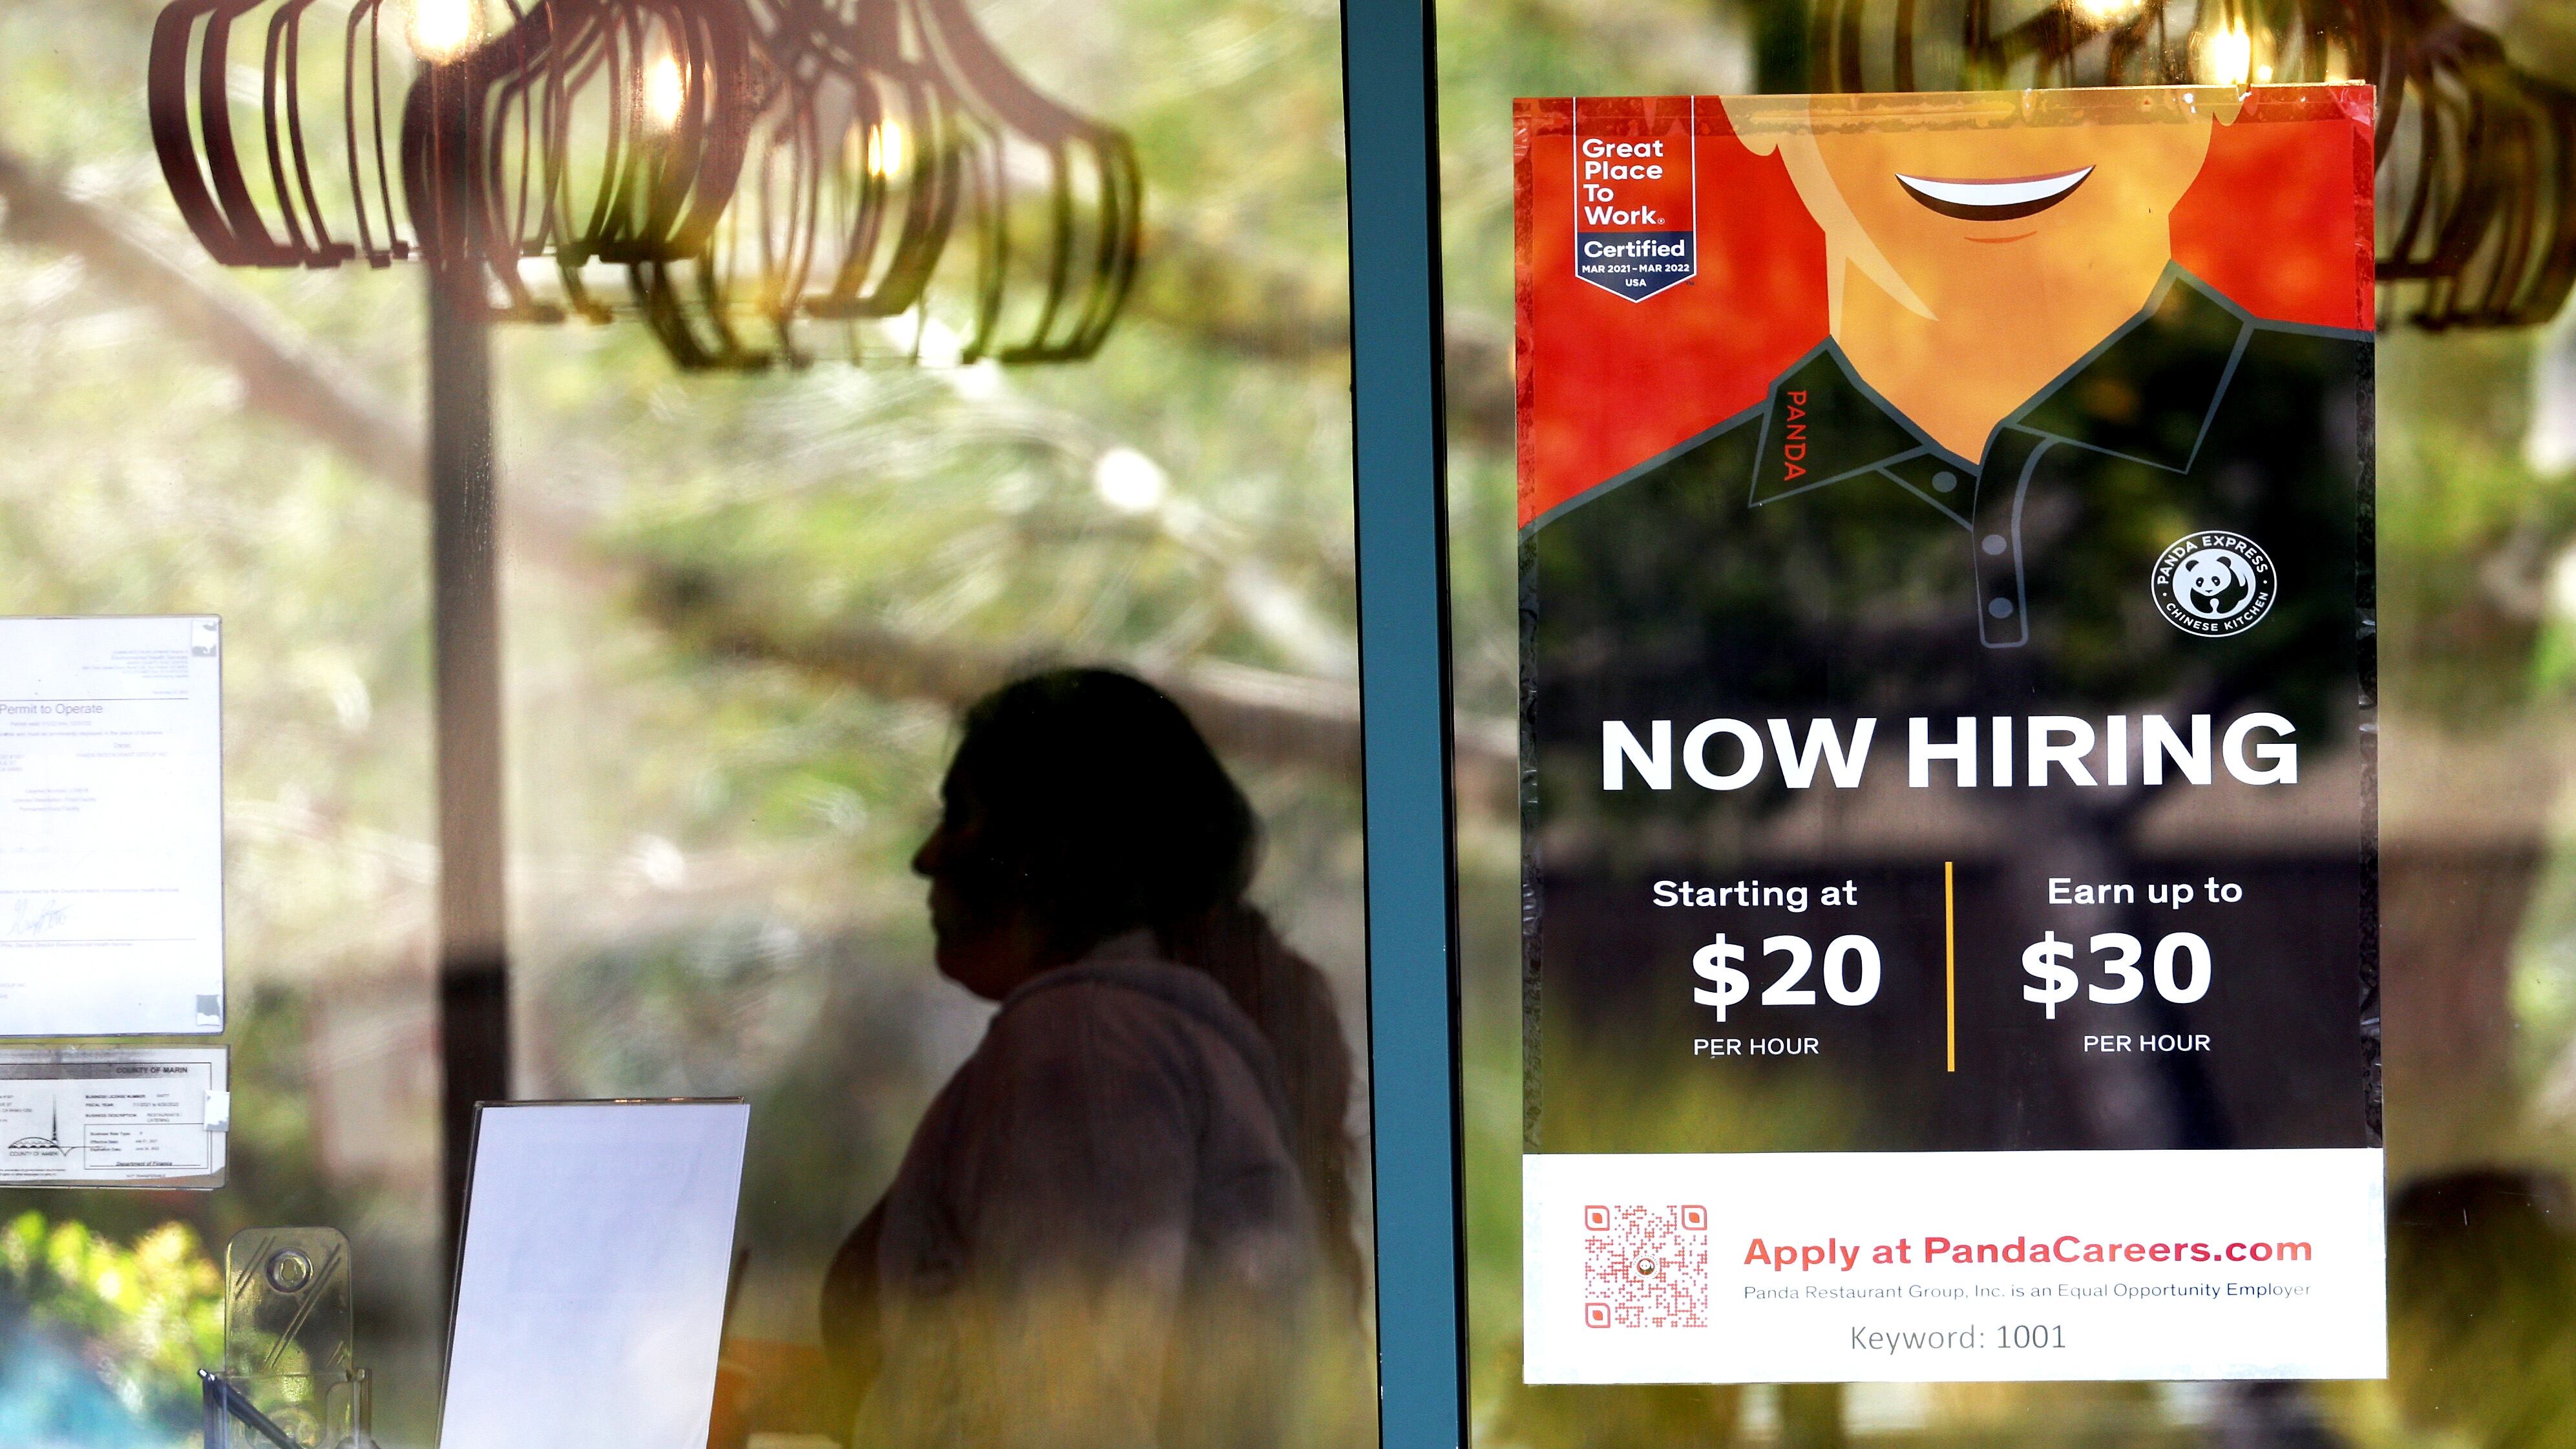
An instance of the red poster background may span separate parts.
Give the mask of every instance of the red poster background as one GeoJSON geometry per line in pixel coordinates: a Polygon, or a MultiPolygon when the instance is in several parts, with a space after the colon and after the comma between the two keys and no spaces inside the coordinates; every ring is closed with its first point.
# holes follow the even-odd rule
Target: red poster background
{"type": "MultiPolygon", "coordinates": [[[[1524,526],[1547,509],[1761,402],[1772,379],[1827,336],[1824,245],[1777,156],[1758,158],[1736,142],[1719,100],[1697,102],[1698,277],[1639,303],[1578,281],[1573,272],[1572,101],[1523,99],[1515,105],[1519,518],[1524,526]]],[[[2282,321],[2358,329],[2372,326],[2372,90],[2350,86],[2256,88],[2235,123],[2217,128],[2208,161],[2171,221],[2176,260],[2255,315],[2282,321]],[[2315,242],[2286,250],[2272,240],[2289,234],[2315,242]]],[[[1587,131],[1608,107],[1586,100],[1587,131]]]]}

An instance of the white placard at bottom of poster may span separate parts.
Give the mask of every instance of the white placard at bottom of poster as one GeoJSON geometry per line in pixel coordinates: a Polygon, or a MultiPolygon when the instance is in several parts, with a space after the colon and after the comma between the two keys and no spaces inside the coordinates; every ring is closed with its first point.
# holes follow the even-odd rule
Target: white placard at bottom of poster
{"type": "Polygon", "coordinates": [[[0,1048],[0,1186],[216,1189],[225,1183],[230,1107],[227,1047],[186,1048],[0,1048]]]}
{"type": "Polygon", "coordinates": [[[1524,1156],[1525,1379],[1532,1383],[1972,1382],[2034,1380],[2365,1379],[2386,1376],[2383,1153],[2377,1149],[1598,1155],[1524,1156]]]}

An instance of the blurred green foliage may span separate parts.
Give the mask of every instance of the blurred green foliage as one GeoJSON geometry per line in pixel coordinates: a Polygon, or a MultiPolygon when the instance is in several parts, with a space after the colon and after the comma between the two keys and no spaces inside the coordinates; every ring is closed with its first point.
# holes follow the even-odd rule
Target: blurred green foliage
{"type": "Polygon", "coordinates": [[[199,1399],[197,1368],[222,1363],[222,1275],[187,1224],[167,1222],[122,1245],[77,1221],[49,1221],[43,1214],[27,1211],[0,1228],[0,1289],[21,1306],[27,1323],[72,1342],[79,1354],[130,1413],[178,1435],[195,1421],[199,1399]]]}
{"type": "MultiPolygon", "coordinates": [[[[518,1081],[529,1095],[743,1091],[758,1104],[744,1223],[755,1256],[738,1329],[802,1337],[821,1259],[878,1192],[930,1091],[976,1037],[979,1010],[932,975],[910,854],[926,827],[951,724],[942,710],[689,629],[692,598],[732,598],[778,644],[855,626],[994,653],[1250,667],[1344,686],[1353,674],[1339,25],[1323,0],[992,0],[977,9],[1002,49],[1042,84],[1133,132],[1148,174],[1148,248],[1136,306],[1095,362],[1063,370],[838,368],[752,378],[678,377],[636,327],[513,330],[498,339],[501,490],[578,523],[571,540],[504,525],[518,1081]],[[1142,457],[1166,488],[1142,508],[1101,487],[1104,458],[1142,457]]],[[[386,1441],[426,1441],[444,1304],[426,1066],[434,887],[424,511],[408,480],[373,476],[254,406],[238,375],[72,257],[31,245],[0,249],[0,614],[210,611],[227,616],[227,847],[237,1109],[232,1186],[212,1196],[51,1195],[9,1271],[65,1305],[59,1331],[124,1345],[119,1394],[208,1349],[131,1294],[122,1259],[155,1243],[157,1284],[186,1279],[172,1244],[260,1223],[333,1222],[354,1240],[363,1362],[378,1364],[386,1441]],[[55,1272],[52,1244],[120,1276],[55,1272]]],[[[2576,685],[2576,638],[2545,586],[2576,528],[2576,486],[2523,460],[2534,337],[2391,337],[2383,351],[2379,512],[2386,698],[2465,732],[2551,717],[2576,685]]],[[[1453,397],[1510,382],[1511,98],[1779,88],[1799,72],[1805,7],[1788,0],[1442,0],[1439,88],[1453,397]]],[[[160,187],[140,97],[153,0],[13,0],[0,7],[0,145],[124,220],[217,296],[249,300],[342,382],[417,415],[422,329],[415,272],[221,273],[196,254],[160,187]]],[[[1716,1442],[1740,1405],[1729,1395],[1516,1397],[1521,1109],[1517,827],[1472,802],[1462,826],[1469,1251],[1479,1423],[1500,1442],[1716,1442]]],[[[1260,898],[1338,981],[1356,1038],[1361,984],[1358,797],[1345,767],[1245,769],[1270,834],[1260,898]]],[[[1450,452],[1458,700],[1473,716],[1508,720],[1518,693],[1512,440],[1462,413],[1450,452]]],[[[2132,1391],[2071,1390],[1939,1399],[1959,1442],[2025,1442],[2048,1426],[2153,1415],[2132,1391]]],[[[2512,34],[2535,65],[2569,58],[2564,17],[2523,4],[2512,34]]],[[[2575,903],[2536,924],[2533,953],[2576,938],[2575,903]]],[[[2338,1410],[2364,1439],[2399,1421],[2383,1400],[2338,1410]]]]}
{"type": "MultiPolygon", "coordinates": [[[[1338,24],[1315,0],[1009,0],[977,9],[994,41],[1039,84],[1134,134],[1147,174],[1148,257],[1135,308],[1096,361],[1076,368],[815,369],[753,378],[679,376],[638,327],[511,329],[497,335],[518,1091],[533,1096],[743,1092],[758,1104],[742,1229],[754,1256],[734,1328],[755,1337],[811,1337],[813,1286],[830,1251],[882,1188],[924,1102],[980,1031],[981,1009],[930,970],[920,884],[909,872],[951,738],[947,712],[787,658],[788,646],[842,629],[883,630],[922,650],[1261,669],[1345,690],[1354,672],[1338,24]],[[711,638],[694,606],[734,599],[764,639],[711,638]],[[1104,488],[1106,459],[1160,489],[1104,488]],[[521,507],[566,527],[520,529],[521,507]]],[[[264,407],[236,369],[75,255],[8,241],[0,220],[0,614],[215,612],[226,618],[228,924],[236,1110],[230,1185],[209,1196],[0,1193],[119,1235],[180,1215],[211,1243],[244,1226],[327,1221],[352,1237],[361,1361],[377,1367],[379,1436],[393,1445],[428,1439],[446,1297],[436,1227],[433,833],[425,514],[413,478],[377,476],[264,407]]],[[[423,333],[418,270],[222,271],[181,229],[154,162],[140,88],[156,0],[16,0],[0,7],[0,149],[109,215],[213,297],[244,305],[340,385],[417,419],[423,333]]],[[[1354,761],[1243,769],[1269,830],[1259,898],[1339,983],[1357,1035],[1360,859],[1354,761]]]]}

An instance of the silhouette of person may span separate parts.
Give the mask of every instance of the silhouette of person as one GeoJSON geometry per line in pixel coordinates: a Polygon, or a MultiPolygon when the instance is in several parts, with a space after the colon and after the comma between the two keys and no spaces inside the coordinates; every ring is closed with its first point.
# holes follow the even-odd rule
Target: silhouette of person
{"type": "Polygon", "coordinates": [[[824,1348],[857,1445],[1279,1445],[1316,1413],[1318,1345],[1347,1347],[1355,1334],[1317,1315],[1355,1310],[1359,1271],[1351,1218],[1350,1059],[1328,983],[1242,898],[1255,866],[1257,823],[1250,805],[1178,705],[1149,685],[1114,671],[1066,670],[1018,680],[973,707],[943,787],[943,817],[912,863],[927,878],[940,972],[999,1007],[982,1042],[924,1115],[889,1190],[836,1254],[823,1293],[824,1348]]]}

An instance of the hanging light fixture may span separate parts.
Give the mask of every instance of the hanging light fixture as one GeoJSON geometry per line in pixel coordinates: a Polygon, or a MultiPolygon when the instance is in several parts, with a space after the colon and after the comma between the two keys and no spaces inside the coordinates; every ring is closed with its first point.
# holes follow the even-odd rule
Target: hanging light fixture
{"type": "Polygon", "coordinates": [[[745,370],[806,363],[827,350],[862,360],[890,351],[864,324],[917,309],[952,231],[964,179],[965,115],[951,91],[890,46],[875,46],[853,10],[835,0],[765,0],[753,7],[762,94],[748,135],[748,153],[737,198],[704,248],[686,257],[639,263],[631,272],[639,311],[682,367],[745,370]]]}
{"type": "Polygon", "coordinates": [[[415,85],[404,115],[402,149],[407,194],[424,243],[440,259],[479,267],[501,316],[552,322],[573,314],[604,322],[613,314],[589,270],[691,254],[711,235],[739,176],[752,75],[747,31],[738,5],[674,0],[539,0],[508,28],[415,85]],[[554,290],[544,294],[523,262],[553,262],[554,290]]]}
{"type": "Polygon", "coordinates": [[[1818,0],[1812,39],[1813,85],[1838,91],[2198,84],[2237,86],[2367,80],[2377,85],[2382,319],[2430,329],[2531,326],[2555,317],[2576,285],[2576,94],[2513,66],[2495,37],[2431,0],[2059,0],[2008,24],[1998,20],[1994,0],[1919,11],[1913,0],[1818,0]]]}
{"type": "Polygon", "coordinates": [[[1019,78],[954,0],[766,0],[755,7],[765,69],[775,81],[752,129],[744,195],[703,254],[638,265],[634,290],[646,318],[681,366],[749,369],[806,363],[824,347],[862,359],[891,340],[911,360],[1020,363],[1075,360],[1096,351],[1132,283],[1141,226],[1141,174],[1126,136],[1068,110],[1019,78]]]}
{"type": "Polygon", "coordinates": [[[157,152],[176,205],[207,251],[227,265],[328,267],[360,258],[377,267],[417,256],[470,278],[494,317],[543,322],[639,315],[682,367],[751,370],[820,358],[1056,362],[1095,352],[1131,286],[1141,230],[1141,173],[1127,136],[1050,100],[1013,71],[956,0],[353,0],[338,14],[307,0],[171,0],[155,24],[146,96],[157,152]],[[233,96],[234,63],[256,45],[263,65],[257,104],[233,96]]]}
{"type": "Polygon", "coordinates": [[[614,25],[550,0],[427,91],[462,109],[442,127],[424,113],[406,126],[406,152],[435,134],[466,134],[486,215],[483,252],[506,315],[543,320],[636,313],[683,368],[756,370],[836,355],[855,360],[1050,362],[1096,352],[1131,283],[1141,225],[1141,175],[1125,135],[1064,109],[1019,79],[958,6],[935,0],[580,0],[588,9],[625,12],[614,25]],[[552,285],[541,295],[519,262],[542,256],[556,261],[552,285]],[[623,269],[624,297],[611,297],[593,263],[623,269]],[[670,167],[655,179],[616,174],[646,164],[670,167]],[[685,175],[697,202],[674,208],[685,175]],[[603,108],[604,98],[633,95],[631,109],[603,108]]]}
{"type": "Polygon", "coordinates": [[[2513,68],[2496,37],[2447,14],[2416,38],[2405,89],[2411,101],[2385,161],[2380,275],[2402,320],[2432,330],[2539,325],[2558,314],[2576,278],[2576,95],[2513,68]]]}
{"type": "Polygon", "coordinates": [[[2380,0],[2184,0],[2056,0],[2007,21],[1993,0],[1965,0],[1957,6],[1919,7],[1911,0],[1819,0],[1813,36],[1813,84],[1840,92],[2209,84],[2244,85],[2361,79],[2393,84],[2389,7],[2380,0]]]}
{"type": "Polygon", "coordinates": [[[468,47],[479,8],[469,0],[419,0],[408,17],[379,0],[358,0],[341,16],[315,14],[312,0],[177,0],[155,19],[146,73],[149,122],[157,156],[182,218],[212,256],[230,266],[326,268],[357,259],[379,267],[413,255],[415,244],[386,142],[415,67],[409,58],[428,24],[437,43],[468,47]],[[232,96],[233,66],[245,52],[257,55],[261,66],[256,106],[232,96]]]}
{"type": "Polygon", "coordinates": [[[1027,84],[974,24],[960,0],[909,0],[933,61],[984,123],[993,142],[983,154],[985,179],[973,194],[984,210],[976,233],[983,254],[969,352],[1009,362],[1071,360],[1095,351],[1132,283],[1141,224],[1142,178],[1131,141],[1121,132],[1083,117],[1027,84]],[[1044,280],[1023,308],[1007,306],[1009,285],[1029,274],[1044,280]]]}

